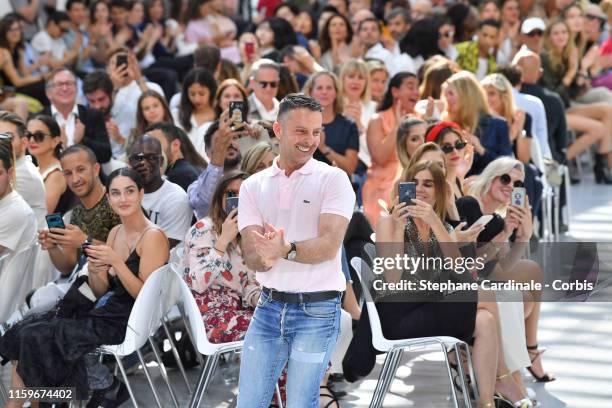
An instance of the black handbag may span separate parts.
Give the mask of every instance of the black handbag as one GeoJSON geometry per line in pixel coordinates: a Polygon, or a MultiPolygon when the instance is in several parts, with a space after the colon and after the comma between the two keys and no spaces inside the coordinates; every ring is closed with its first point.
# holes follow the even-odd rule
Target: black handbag
{"type": "Polygon", "coordinates": [[[64,318],[78,318],[85,317],[94,306],[96,302],[84,294],[88,289],[90,293],[91,291],[88,284],[88,277],[84,275],[76,278],[63,298],[58,301],[56,308],[56,316],[64,318]]]}

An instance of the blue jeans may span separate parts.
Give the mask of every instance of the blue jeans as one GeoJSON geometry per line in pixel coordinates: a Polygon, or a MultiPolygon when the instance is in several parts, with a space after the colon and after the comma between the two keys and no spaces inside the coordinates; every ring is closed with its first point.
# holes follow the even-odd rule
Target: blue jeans
{"type": "Polygon", "coordinates": [[[276,382],[288,360],[286,407],[291,408],[319,408],[319,386],[325,373],[339,333],[340,321],[340,297],[324,301],[304,303],[286,303],[270,300],[266,294],[262,293],[246,334],[241,361],[238,402],[238,408],[266,408],[270,405],[276,382]]]}

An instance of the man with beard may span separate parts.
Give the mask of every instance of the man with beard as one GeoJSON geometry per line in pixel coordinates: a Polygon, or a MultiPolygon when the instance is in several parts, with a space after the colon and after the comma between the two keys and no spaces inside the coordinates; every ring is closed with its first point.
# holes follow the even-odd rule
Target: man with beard
{"type": "Polygon", "coordinates": [[[150,220],[162,228],[169,240],[171,248],[184,239],[186,233],[190,226],[193,215],[186,193],[180,186],[162,178],[161,173],[161,167],[163,158],[161,144],[157,139],[149,135],[145,134],[142,138],[138,139],[132,147],[128,159],[129,166],[138,172],[142,180],[145,194],[142,202],[142,206],[150,220]]]}
{"type": "MultiPolygon", "coordinates": [[[[241,130],[234,130],[229,126],[220,126],[219,121],[215,121],[209,127],[204,137],[205,139],[206,153],[211,160],[205,171],[201,173],[197,180],[188,187],[189,202],[196,212],[196,218],[201,219],[208,215],[213,193],[219,181],[222,177],[224,173],[238,168],[241,160],[241,154],[238,140],[241,130]]],[[[228,121],[228,115],[226,111],[221,117],[220,121],[228,121]]]]}
{"type": "Polygon", "coordinates": [[[69,223],[65,228],[55,228],[39,230],[39,239],[43,249],[48,251],[53,265],[65,276],[70,274],[77,264],[81,245],[87,241],[101,244],[105,244],[109,231],[120,222],[119,216],[111,209],[107,199],[106,190],[99,177],[100,166],[93,151],[85,145],[74,145],[63,151],[60,160],[66,182],[68,187],[80,201],[73,211],[69,223]]]}

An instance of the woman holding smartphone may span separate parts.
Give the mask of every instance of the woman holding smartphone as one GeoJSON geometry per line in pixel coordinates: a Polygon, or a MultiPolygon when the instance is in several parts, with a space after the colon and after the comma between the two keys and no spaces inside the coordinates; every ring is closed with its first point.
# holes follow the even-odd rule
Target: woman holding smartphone
{"type": "MultiPolygon", "coordinates": [[[[85,249],[88,261],[88,278],[78,278],[73,287],[82,294],[77,303],[66,295],[51,311],[41,315],[31,315],[10,328],[0,340],[0,354],[5,362],[13,361],[13,378],[12,383],[13,387],[36,386],[53,386],[76,387],[76,399],[85,399],[88,391],[86,367],[89,363],[86,355],[93,352],[101,345],[118,344],[124,340],[128,319],[135,300],[148,276],[167,262],[169,255],[168,241],[163,231],[146,218],[141,206],[144,190],[140,177],[133,169],[122,168],[110,173],[107,184],[108,199],[112,209],[120,216],[121,224],[112,229],[105,245],[91,245],[85,249]],[[93,301],[90,309],[83,308],[81,298],[86,297],[93,301]]],[[[94,394],[104,394],[108,392],[123,393],[126,387],[115,377],[109,387],[94,394]]],[[[20,406],[16,401],[10,401],[8,407],[20,406]]]]}

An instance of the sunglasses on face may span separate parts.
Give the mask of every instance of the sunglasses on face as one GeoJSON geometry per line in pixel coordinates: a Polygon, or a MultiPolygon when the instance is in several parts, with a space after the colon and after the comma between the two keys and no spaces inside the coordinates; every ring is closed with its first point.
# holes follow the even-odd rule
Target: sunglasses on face
{"type": "Polygon", "coordinates": [[[39,143],[43,142],[46,136],[52,136],[52,135],[45,133],[41,131],[37,131],[35,132],[26,132],[27,139],[30,140],[34,139],[35,143],[39,143]]]}
{"type": "Polygon", "coordinates": [[[137,164],[144,161],[149,161],[147,162],[152,163],[156,164],[159,160],[161,156],[161,155],[156,154],[152,153],[146,154],[140,153],[138,154],[133,154],[129,156],[129,162],[132,164],[137,164]]]}
{"type": "Polygon", "coordinates": [[[446,143],[441,146],[440,147],[442,151],[446,154],[450,153],[454,150],[460,151],[466,147],[467,143],[467,142],[461,140],[457,140],[454,145],[450,144],[451,143],[446,143]]]}
{"type": "Polygon", "coordinates": [[[586,19],[593,21],[594,20],[604,21],[606,20],[598,16],[590,14],[587,14],[585,15],[586,19]]]}
{"type": "MultiPolygon", "coordinates": [[[[505,186],[509,185],[512,181],[512,180],[511,176],[507,174],[504,174],[499,177],[500,182],[505,186]]],[[[519,180],[515,180],[512,185],[514,186],[512,187],[524,187],[524,185],[523,181],[519,180]]]]}
{"type": "Polygon", "coordinates": [[[269,86],[272,88],[276,88],[278,86],[278,82],[276,81],[256,81],[259,85],[260,87],[265,89],[266,88],[269,86]]]}
{"type": "Polygon", "coordinates": [[[527,34],[526,35],[531,38],[537,37],[541,37],[543,35],[543,31],[541,30],[536,30],[538,29],[534,30],[533,30],[527,34]]]}

